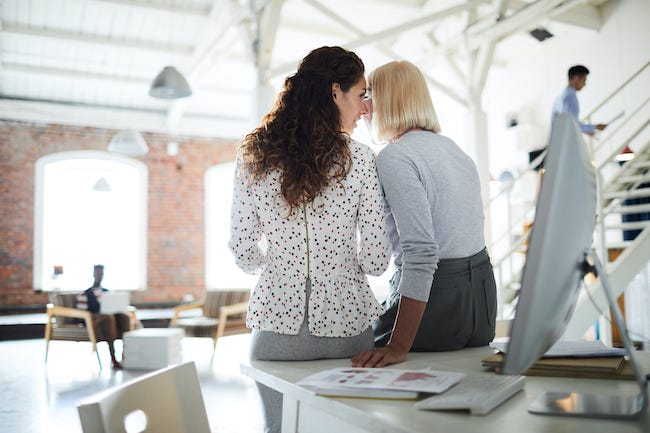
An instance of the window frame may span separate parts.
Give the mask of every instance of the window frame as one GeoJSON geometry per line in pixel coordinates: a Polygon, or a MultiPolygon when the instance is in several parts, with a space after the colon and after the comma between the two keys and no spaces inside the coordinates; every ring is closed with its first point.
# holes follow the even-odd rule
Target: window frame
{"type": "MultiPolygon", "coordinates": [[[[80,151],[64,151],[45,155],[38,159],[35,164],[34,187],[33,274],[33,286],[36,290],[49,291],[61,290],[57,288],[43,287],[44,274],[47,270],[43,268],[44,238],[44,212],[45,198],[44,194],[45,170],[48,164],[78,159],[91,159],[127,165],[136,169],[139,175],[140,183],[137,187],[139,189],[140,217],[138,222],[140,247],[137,255],[138,259],[139,276],[136,287],[130,287],[125,290],[145,290],[147,286],[147,268],[148,206],[148,168],[146,164],[138,160],[126,156],[99,150],[84,150],[80,151]]],[[[92,276],[91,269],[88,274],[92,276]]]]}

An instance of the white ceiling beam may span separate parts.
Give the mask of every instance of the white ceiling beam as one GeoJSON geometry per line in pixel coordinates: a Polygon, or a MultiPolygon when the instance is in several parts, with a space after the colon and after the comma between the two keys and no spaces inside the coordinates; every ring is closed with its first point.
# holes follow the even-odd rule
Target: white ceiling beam
{"type": "Polygon", "coordinates": [[[114,82],[122,82],[130,84],[149,84],[151,80],[146,78],[135,77],[126,75],[111,74],[78,70],[50,67],[46,67],[31,65],[27,65],[15,63],[3,63],[3,72],[25,74],[40,74],[70,79],[89,79],[104,80],[114,82]]]}
{"type": "Polygon", "coordinates": [[[602,16],[599,8],[595,6],[584,4],[582,4],[553,17],[554,20],[560,22],[591,30],[600,30],[603,24],[602,16]]]}
{"type": "Polygon", "coordinates": [[[258,36],[259,38],[257,50],[257,64],[261,71],[265,71],[259,75],[264,76],[266,71],[270,66],[281,14],[282,7],[286,0],[272,0],[267,5],[262,12],[262,16],[259,23],[260,28],[258,36]]]}
{"type": "Polygon", "coordinates": [[[202,33],[198,39],[199,43],[194,47],[192,59],[188,68],[188,76],[193,80],[197,80],[206,64],[209,64],[215,52],[222,46],[221,41],[229,30],[234,26],[238,25],[247,15],[245,12],[239,9],[233,0],[214,0],[214,2],[204,26],[202,33]]]}
{"type": "MultiPolygon", "coordinates": [[[[473,69],[473,75],[471,78],[470,91],[475,101],[480,101],[490,68],[491,68],[493,60],[497,42],[496,40],[489,40],[481,46],[477,54],[474,58],[475,63],[473,69]]],[[[497,16],[497,20],[500,21],[504,18],[508,8],[509,0],[496,0],[495,5],[495,15],[497,16]]]]}
{"type": "Polygon", "coordinates": [[[498,17],[503,17],[505,16],[509,6],[510,2],[510,0],[497,0],[496,9],[496,10],[498,17]]]}
{"type": "Polygon", "coordinates": [[[471,93],[473,96],[475,102],[479,102],[481,98],[486,81],[488,73],[492,63],[496,46],[496,41],[490,41],[485,43],[477,53],[475,60],[475,65],[473,69],[473,75],[471,78],[471,93]]]}
{"type": "Polygon", "coordinates": [[[210,8],[202,5],[190,2],[186,2],[181,6],[172,4],[172,1],[168,0],[152,0],[148,1],[126,0],[91,0],[92,2],[116,5],[123,5],[128,8],[139,8],[147,10],[153,10],[177,14],[202,17],[206,17],[210,9],[210,8]]]}
{"type": "MultiPolygon", "coordinates": [[[[593,0],[587,3],[579,3],[567,10],[552,17],[552,20],[592,30],[598,30],[602,27],[603,21],[599,5],[606,2],[607,0],[593,0]]],[[[521,9],[529,4],[521,0],[510,0],[510,6],[515,9],[521,9]]]]}
{"type": "Polygon", "coordinates": [[[1,22],[1,35],[9,35],[28,36],[40,38],[56,39],[65,42],[79,43],[97,45],[105,49],[107,47],[124,48],[159,52],[167,55],[171,54],[180,55],[191,55],[193,50],[193,46],[176,44],[167,42],[163,43],[138,41],[111,38],[102,36],[83,34],[75,32],[53,29],[34,28],[27,26],[14,24],[6,22],[1,22]]]}
{"type": "Polygon", "coordinates": [[[482,19],[473,24],[466,29],[465,34],[470,49],[476,49],[485,43],[493,41],[498,41],[516,32],[524,30],[544,18],[555,16],[568,10],[584,0],[539,0],[520,9],[510,16],[499,20],[490,17],[482,19]]]}
{"type": "MultiPolygon", "coordinates": [[[[194,48],[190,67],[186,69],[188,71],[186,77],[194,93],[199,88],[208,72],[214,67],[219,56],[225,45],[224,38],[233,28],[241,26],[244,21],[249,18],[249,13],[241,8],[235,0],[214,0],[209,14],[204,26],[203,34],[199,39],[200,43],[194,48]]],[[[175,130],[180,122],[191,101],[192,96],[175,101],[168,110],[166,124],[171,131],[175,130]]]]}
{"type": "MultiPolygon", "coordinates": [[[[152,110],[135,110],[131,108],[107,107],[51,101],[31,101],[0,98],[0,118],[20,121],[79,125],[79,119],[83,119],[84,126],[112,129],[120,129],[133,128],[141,131],[165,133],[169,133],[165,123],[165,113],[152,110]]],[[[188,114],[175,134],[182,135],[240,139],[245,132],[250,129],[250,122],[248,118],[217,116],[205,116],[188,114]]]]}
{"type": "MultiPolygon", "coordinates": [[[[39,66],[5,62],[2,65],[2,73],[27,74],[38,74],[47,76],[51,76],[69,79],[86,79],[101,80],[109,82],[120,82],[128,84],[141,85],[149,86],[151,79],[147,77],[136,77],[124,75],[112,74],[108,74],[96,72],[39,66]]],[[[231,86],[227,87],[218,87],[210,86],[203,89],[210,92],[225,92],[229,94],[241,94],[243,98],[249,91],[248,89],[236,88],[231,86]]]]}
{"type": "MultiPolygon", "coordinates": [[[[414,20],[409,21],[373,34],[369,34],[365,36],[341,45],[352,50],[367,45],[379,42],[383,40],[414,29],[434,22],[464,11],[479,4],[484,3],[484,0],[468,0],[467,2],[453,6],[443,10],[434,12],[414,20]]],[[[272,78],[277,76],[284,75],[295,69],[296,61],[292,61],[269,70],[269,76],[266,78],[272,78]]]]}
{"type": "MultiPolygon", "coordinates": [[[[358,36],[363,38],[367,36],[367,33],[359,29],[357,26],[350,22],[316,0],[303,0],[303,1],[342,26],[353,32],[358,36]]],[[[467,105],[467,101],[462,97],[453,89],[436,80],[424,71],[422,71],[425,78],[432,86],[437,88],[462,105],[467,105]]],[[[404,60],[404,58],[390,48],[381,44],[376,47],[390,58],[398,60],[404,60]]]]}

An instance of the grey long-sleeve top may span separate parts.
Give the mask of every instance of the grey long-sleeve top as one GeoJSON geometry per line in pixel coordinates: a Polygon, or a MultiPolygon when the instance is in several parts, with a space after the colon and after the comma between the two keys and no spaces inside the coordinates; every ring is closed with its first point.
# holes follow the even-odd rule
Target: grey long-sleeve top
{"type": "Polygon", "coordinates": [[[378,155],[376,162],[381,185],[385,194],[387,227],[395,265],[401,272],[401,279],[398,288],[399,294],[424,302],[428,300],[430,288],[440,259],[469,257],[479,252],[485,247],[484,232],[484,218],[478,173],[474,162],[450,138],[427,131],[411,131],[402,136],[398,141],[388,144],[378,155]]]}

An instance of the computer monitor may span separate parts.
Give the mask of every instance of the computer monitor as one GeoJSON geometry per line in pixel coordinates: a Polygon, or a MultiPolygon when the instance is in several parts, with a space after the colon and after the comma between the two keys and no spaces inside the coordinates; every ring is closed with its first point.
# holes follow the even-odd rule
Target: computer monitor
{"type": "Polygon", "coordinates": [[[514,320],[511,327],[509,345],[503,368],[504,372],[521,373],[542,356],[562,335],[570,319],[579,293],[580,281],[583,275],[582,265],[585,259],[585,252],[591,248],[594,233],[597,197],[596,175],[593,163],[577,125],[570,116],[558,115],[554,122],[544,166],[544,171],[521,280],[521,286],[514,320]]]}
{"type": "MultiPolygon", "coordinates": [[[[598,275],[615,315],[616,322],[622,332],[629,353],[634,350],[625,331],[621,314],[608,286],[607,280],[597,256],[591,249],[596,219],[597,185],[594,163],[577,124],[570,115],[558,114],[554,120],[544,167],[541,186],[524,266],[515,317],[510,328],[510,336],[502,370],[504,374],[522,374],[550,348],[563,334],[575,308],[583,276],[589,271],[598,275]]],[[[572,398],[577,396],[576,405],[559,404],[558,399],[567,399],[567,393],[546,393],[531,406],[531,412],[564,415],[604,417],[636,417],[647,407],[647,388],[635,398],[599,396],[571,393],[572,398]]],[[[636,364],[637,382],[645,389],[645,379],[636,364]]]]}

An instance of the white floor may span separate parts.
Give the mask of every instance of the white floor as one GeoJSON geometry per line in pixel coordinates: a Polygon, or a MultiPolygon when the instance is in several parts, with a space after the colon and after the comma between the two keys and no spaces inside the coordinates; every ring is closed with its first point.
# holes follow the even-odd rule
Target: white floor
{"type": "MultiPolygon", "coordinates": [[[[114,371],[109,367],[110,360],[106,343],[99,343],[99,352],[104,368],[100,369],[89,343],[57,341],[51,342],[48,363],[44,363],[45,343],[41,338],[28,340],[0,341],[0,431],[8,433],[44,433],[49,432],[82,433],[75,404],[82,398],[122,383],[149,371],[129,370],[114,371]]],[[[211,340],[202,338],[184,338],[183,343],[183,361],[194,361],[198,371],[203,395],[212,432],[222,433],[258,433],[262,431],[262,414],[258,395],[253,382],[239,372],[239,365],[247,359],[250,334],[220,338],[214,360],[210,365],[211,340]]]]}

